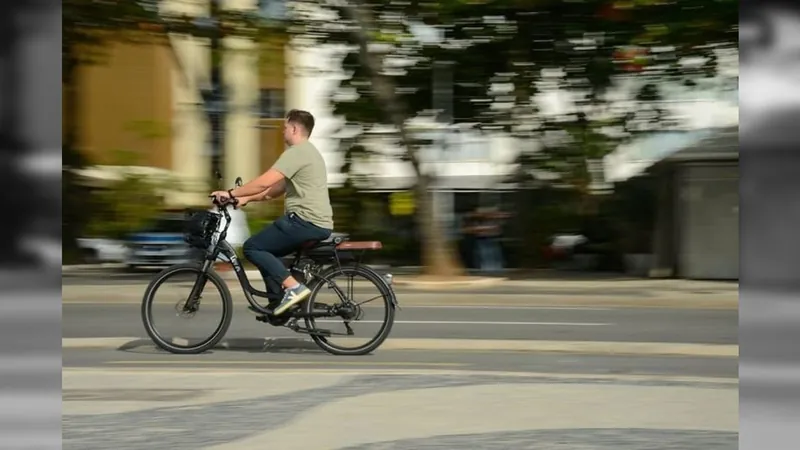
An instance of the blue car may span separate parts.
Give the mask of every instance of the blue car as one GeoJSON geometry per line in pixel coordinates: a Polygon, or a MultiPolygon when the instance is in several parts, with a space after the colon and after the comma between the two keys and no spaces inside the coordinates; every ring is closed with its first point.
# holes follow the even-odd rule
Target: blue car
{"type": "Polygon", "coordinates": [[[185,213],[164,213],[153,225],[144,230],[130,235],[126,243],[129,250],[125,264],[131,269],[146,267],[165,267],[176,264],[186,263],[200,256],[198,252],[190,247],[184,241],[183,231],[185,218],[185,213]]]}

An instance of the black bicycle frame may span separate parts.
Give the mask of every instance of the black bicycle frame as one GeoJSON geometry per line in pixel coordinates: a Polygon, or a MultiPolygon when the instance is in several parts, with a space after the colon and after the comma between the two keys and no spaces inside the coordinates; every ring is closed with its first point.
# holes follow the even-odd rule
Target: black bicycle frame
{"type": "MultiPolygon", "coordinates": [[[[282,296],[278,293],[271,293],[257,289],[251,284],[244,268],[233,247],[222,236],[221,234],[214,251],[208,257],[205,262],[203,269],[204,274],[208,270],[220,254],[227,258],[227,262],[232,266],[245,295],[246,300],[255,311],[262,314],[268,315],[272,315],[272,310],[261,305],[257,301],[254,297],[259,297],[274,301],[281,300],[282,296]]],[[[312,316],[327,317],[327,313],[314,313],[312,316]]],[[[316,275],[322,281],[330,281],[323,275],[316,275]]],[[[300,257],[298,252],[294,262],[296,264],[300,257]]],[[[333,285],[335,290],[339,290],[337,286],[333,285]]],[[[344,293],[337,293],[341,296],[344,293]]]]}
{"type": "MultiPolygon", "coordinates": [[[[205,284],[205,275],[220,255],[227,257],[227,262],[231,264],[245,295],[246,300],[254,311],[267,315],[272,315],[272,310],[264,307],[258,303],[254,297],[266,298],[270,301],[281,300],[282,296],[278,293],[271,293],[259,290],[252,286],[234,248],[226,241],[227,231],[231,221],[226,206],[220,206],[220,210],[225,215],[226,223],[224,230],[220,233],[213,250],[208,254],[204,263],[201,276],[197,281],[192,293],[198,292],[205,284]]],[[[346,296],[337,285],[330,280],[325,274],[314,274],[319,282],[327,282],[343,302],[349,301],[346,296]]],[[[385,284],[391,296],[391,302],[396,308],[398,305],[394,291],[386,280],[381,276],[376,274],[381,281],[385,284]]],[[[336,268],[341,269],[341,256],[334,246],[332,258],[336,268]]],[[[298,250],[295,255],[292,267],[296,266],[303,255],[302,250],[298,250]]],[[[313,313],[309,316],[320,317],[329,317],[328,313],[313,313]]],[[[356,267],[360,266],[364,251],[362,251],[357,259],[356,267]]],[[[295,317],[305,317],[307,314],[303,314],[295,317]]]]}

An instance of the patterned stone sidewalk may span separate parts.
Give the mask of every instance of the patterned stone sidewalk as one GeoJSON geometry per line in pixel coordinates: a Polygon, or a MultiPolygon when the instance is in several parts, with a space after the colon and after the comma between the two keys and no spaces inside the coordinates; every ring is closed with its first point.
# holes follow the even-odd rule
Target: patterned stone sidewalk
{"type": "Polygon", "coordinates": [[[325,371],[301,372],[269,370],[240,371],[64,369],[63,449],[89,450],[114,448],[131,450],[159,448],[233,450],[274,448],[284,450],[313,448],[317,450],[484,449],[576,449],[583,450],[630,449],[736,449],[738,445],[738,384],[733,380],[672,379],[639,377],[605,377],[431,372],[362,373],[325,371]]]}

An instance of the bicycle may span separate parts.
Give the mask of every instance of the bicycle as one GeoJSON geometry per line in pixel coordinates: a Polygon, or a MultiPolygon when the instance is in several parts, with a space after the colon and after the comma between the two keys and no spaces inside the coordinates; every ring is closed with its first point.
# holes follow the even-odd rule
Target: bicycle
{"type": "Polygon", "coordinates": [[[235,201],[221,204],[215,200],[216,212],[203,210],[193,213],[186,222],[185,239],[190,246],[205,251],[202,262],[179,264],[164,269],[149,283],[143,298],[141,314],[146,332],[159,348],[174,354],[199,354],[214,348],[224,337],[232,321],[233,305],[232,295],[225,281],[212,267],[222,254],[225,262],[231,265],[242,288],[250,310],[257,314],[257,320],[276,327],[285,327],[297,333],[308,334],[321,349],[335,355],[363,355],[375,351],[391,333],[398,301],[391,283],[391,275],[383,276],[361,262],[365,252],[380,250],[383,245],[378,241],[350,241],[348,235],[336,234],[325,240],[308,242],[293,254],[290,271],[295,278],[307,285],[311,292],[307,299],[279,316],[272,314],[271,304],[277,305],[283,295],[259,290],[252,286],[234,248],[225,239],[232,219],[227,208],[237,205],[235,201]],[[193,318],[199,310],[207,281],[216,287],[222,297],[222,317],[213,333],[193,344],[181,345],[164,337],[156,329],[153,319],[153,300],[158,289],[170,278],[181,274],[188,274],[195,279],[188,298],[180,300],[174,307],[178,317],[193,318]],[[382,298],[387,309],[377,335],[364,344],[353,348],[348,348],[332,344],[328,339],[334,336],[351,336],[355,334],[351,324],[360,321],[364,313],[363,304],[382,298]],[[353,301],[353,279],[357,274],[378,288],[380,295],[359,303],[353,301]],[[317,319],[342,319],[347,333],[337,333],[318,327],[317,319]],[[323,287],[331,288],[341,301],[341,305],[332,305],[316,300],[323,287]],[[346,294],[334,279],[350,276],[346,294]],[[256,297],[267,299],[269,305],[265,306],[257,301],[256,297]],[[299,325],[301,318],[306,327],[299,325]],[[224,217],[224,225],[219,228],[224,217]]]}

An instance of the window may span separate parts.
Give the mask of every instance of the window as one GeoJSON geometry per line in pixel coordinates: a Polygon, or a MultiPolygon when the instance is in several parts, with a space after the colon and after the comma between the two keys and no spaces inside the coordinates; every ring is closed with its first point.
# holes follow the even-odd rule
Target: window
{"type": "Polygon", "coordinates": [[[260,108],[259,114],[261,118],[282,118],[285,116],[284,91],[279,89],[261,89],[260,108]]]}
{"type": "Polygon", "coordinates": [[[282,21],[287,19],[287,6],[285,0],[259,0],[259,11],[261,16],[269,20],[282,21]]]}

